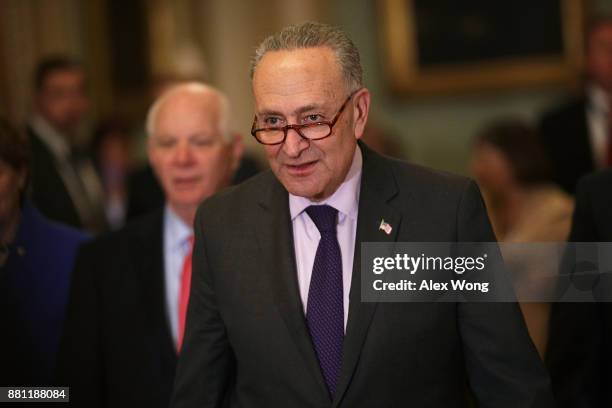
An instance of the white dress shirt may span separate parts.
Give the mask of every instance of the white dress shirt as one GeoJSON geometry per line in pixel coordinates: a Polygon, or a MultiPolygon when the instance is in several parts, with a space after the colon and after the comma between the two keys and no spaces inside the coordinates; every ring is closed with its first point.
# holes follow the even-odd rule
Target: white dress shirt
{"type": "Polygon", "coordinates": [[[337,236],[341,252],[342,262],[343,287],[344,324],[345,332],[348,319],[349,305],[349,295],[351,284],[358,212],[358,208],[362,169],[362,155],[358,146],[356,147],[351,166],[344,181],[331,196],[320,202],[315,202],[303,197],[289,195],[289,205],[292,222],[295,254],[297,266],[297,275],[300,293],[304,311],[306,314],[309,288],[314,260],[321,235],[315,224],[304,210],[311,205],[328,205],[338,210],[337,236]]]}
{"type": "Polygon", "coordinates": [[[174,344],[176,345],[178,340],[179,312],[179,308],[178,304],[182,280],[182,270],[185,257],[188,253],[190,248],[189,237],[193,235],[193,231],[192,227],[185,224],[181,218],[166,204],[164,212],[163,239],[166,305],[167,315],[174,344]]]}

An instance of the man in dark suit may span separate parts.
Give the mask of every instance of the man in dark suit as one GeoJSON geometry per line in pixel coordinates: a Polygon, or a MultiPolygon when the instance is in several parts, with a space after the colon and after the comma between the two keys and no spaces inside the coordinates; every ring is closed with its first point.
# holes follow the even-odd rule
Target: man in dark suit
{"type": "Polygon", "coordinates": [[[612,138],[610,99],[612,95],[612,18],[602,18],[592,23],[587,35],[586,72],[588,80],[582,95],[543,115],[540,122],[540,127],[543,143],[553,164],[553,180],[569,193],[574,194],[578,178],[598,169],[609,167],[612,163],[612,138]]]}
{"type": "MultiPolygon", "coordinates": [[[[598,283],[594,292],[595,297],[604,302],[557,303],[552,306],[546,361],[551,377],[554,392],[559,408],[582,407],[586,408],[607,407],[612,406],[612,391],[609,385],[612,378],[612,356],[609,345],[612,334],[612,305],[603,293],[610,290],[609,277],[600,276],[598,280],[588,280],[598,283]]],[[[612,242],[612,170],[606,170],[584,177],[577,185],[576,204],[569,241],[580,243],[612,242]]],[[[563,274],[561,278],[560,289],[565,289],[573,282],[565,280],[570,276],[563,274]]],[[[566,255],[565,262],[569,267],[571,258],[566,255]]]]}
{"type": "Polygon", "coordinates": [[[89,100],[86,93],[85,74],[80,64],[63,56],[54,56],[41,61],[35,71],[35,82],[34,113],[28,122],[27,131],[30,139],[32,160],[30,183],[32,201],[43,214],[52,219],[79,228],[84,228],[94,232],[101,232],[106,226],[103,204],[103,191],[92,162],[87,155],[75,148],[75,139],[82,126],[89,107],[89,100]]]}
{"type": "Polygon", "coordinates": [[[66,325],[60,350],[58,383],[71,387],[70,401],[74,407],[168,407],[173,382],[177,355],[181,346],[191,272],[192,225],[197,207],[201,201],[228,184],[237,165],[241,152],[240,145],[228,128],[229,113],[227,99],[220,92],[204,84],[188,83],[171,89],[159,98],[150,109],[147,122],[149,159],[163,189],[166,202],[164,208],[142,217],[118,231],[99,237],[81,250],[77,259],[66,325]]]}
{"type": "Polygon", "coordinates": [[[467,407],[468,385],[480,407],[547,407],[550,399],[548,378],[527,333],[516,303],[367,303],[361,301],[361,243],[407,241],[494,241],[478,189],[472,181],[382,157],[358,142],[366,124],[370,103],[370,92],[363,87],[358,51],[346,34],[335,28],[314,22],[290,27],[264,41],[257,50],[251,71],[256,113],[252,133],[264,145],[271,169],[207,201],[200,207],[195,224],[194,270],[184,349],[179,362],[171,407],[386,407],[390,406],[467,407]]]}

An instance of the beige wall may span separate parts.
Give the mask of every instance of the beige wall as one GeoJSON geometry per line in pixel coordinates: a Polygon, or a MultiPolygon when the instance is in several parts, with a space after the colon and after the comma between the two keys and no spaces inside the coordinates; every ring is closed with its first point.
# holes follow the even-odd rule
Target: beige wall
{"type": "Polygon", "coordinates": [[[227,93],[233,105],[233,128],[242,134],[249,149],[260,152],[249,133],[253,113],[250,80],[248,74],[249,62],[256,44],[269,34],[285,25],[310,19],[315,20],[320,19],[325,11],[325,2],[321,0],[314,1],[292,0],[249,1],[239,0],[222,0],[204,2],[196,0],[153,0],[148,3],[151,41],[152,68],[154,72],[164,72],[181,71],[179,67],[181,58],[177,57],[177,51],[186,47],[201,52],[204,76],[207,80],[227,93]]]}
{"type": "MultiPolygon", "coordinates": [[[[534,89],[466,96],[447,96],[424,99],[407,100],[393,97],[387,86],[382,68],[375,2],[370,0],[208,0],[143,0],[146,5],[149,30],[151,68],[154,73],[167,70],[183,59],[178,51],[187,48],[201,57],[187,64],[228,94],[234,106],[234,128],[243,134],[249,148],[261,152],[248,133],[253,113],[248,67],[255,45],[267,35],[288,24],[311,19],[338,24],[348,31],[361,50],[366,80],[373,93],[373,116],[397,134],[406,150],[416,162],[457,172],[464,172],[472,136],[485,122],[497,116],[511,114],[535,121],[540,112],[563,96],[564,89],[534,89]]],[[[109,48],[105,15],[106,0],[1,0],[0,5],[0,103],[0,112],[17,121],[23,120],[28,112],[32,66],[39,57],[50,52],[64,52],[83,58],[91,75],[91,88],[94,101],[94,116],[103,116],[117,109],[142,117],[142,107],[149,95],[138,95],[132,100],[113,96],[110,78],[109,48]]],[[[595,0],[596,9],[612,13],[612,0],[595,0]]]]}
{"type": "Polygon", "coordinates": [[[32,67],[41,56],[52,53],[64,53],[77,57],[83,57],[85,42],[83,34],[82,2],[78,0],[54,0],[50,1],[30,0],[1,0],[0,5],[0,63],[0,81],[1,113],[8,116],[14,123],[21,123],[28,114],[32,77],[32,67]]]}

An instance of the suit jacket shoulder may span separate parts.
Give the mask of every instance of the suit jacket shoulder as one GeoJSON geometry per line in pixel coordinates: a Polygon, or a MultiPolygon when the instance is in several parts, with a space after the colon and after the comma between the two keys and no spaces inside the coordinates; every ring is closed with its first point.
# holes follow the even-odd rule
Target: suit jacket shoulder
{"type": "Polygon", "coordinates": [[[29,127],[27,131],[29,137],[31,148],[31,162],[29,178],[29,186],[31,190],[31,197],[32,201],[43,214],[49,218],[72,226],[78,228],[83,228],[83,223],[64,183],[56,166],[55,160],[51,152],[36,133],[29,127]]]}

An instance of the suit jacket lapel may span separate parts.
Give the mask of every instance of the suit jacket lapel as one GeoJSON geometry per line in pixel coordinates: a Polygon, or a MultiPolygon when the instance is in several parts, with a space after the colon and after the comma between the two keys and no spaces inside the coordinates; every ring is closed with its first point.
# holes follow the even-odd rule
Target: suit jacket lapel
{"type": "Polygon", "coordinates": [[[143,307],[150,325],[158,329],[156,341],[159,345],[162,366],[174,366],[177,358],[175,346],[171,334],[166,303],[163,238],[163,209],[155,212],[150,221],[146,223],[147,227],[140,230],[140,236],[135,240],[134,261],[133,265],[137,270],[143,292],[143,307]]]}
{"type": "Polygon", "coordinates": [[[272,181],[268,183],[269,189],[264,191],[258,204],[264,211],[257,211],[256,232],[262,260],[263,269],[268,275],[276,305],[296,345],[315,381],[318,389],[326,396],[327,390],[314,349],[307,326],[299,293],[293,238],[292,225],[289,211],[288,194],[282,185],[270,174],[272,181]]]}
{"type": "Polygon", "coordinates": [[[368,242],[395,242],[401,221],[401,214],[389,204],[398,191],[394,176],[387,163],[363,144],[359,143],[363,156],[363,164],[358,216],[350,296],[348,321],[343,350],[343,365],[335,397],[333,403],[334,407],[338,406],[349,384],[358,362],[359,358],[377,303],[361,303],[361,243],[368,242]],[[391,226],[392,230],[388,233],[380,229],[382,219],[391,226]]]}

